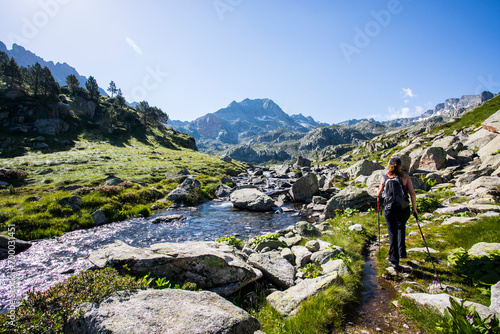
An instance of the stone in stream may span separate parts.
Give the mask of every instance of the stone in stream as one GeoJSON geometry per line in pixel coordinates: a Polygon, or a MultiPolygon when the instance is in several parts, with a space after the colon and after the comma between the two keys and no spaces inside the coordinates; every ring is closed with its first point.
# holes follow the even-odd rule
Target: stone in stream
{"type": "Polygon", "coordinates": [[[135,291],[121,291],[113,294],[98,304],[86,303],[80,306],[64,328],[64,333],[71,334],[114,333],[134,333],[138,334],[161,333],[169,334],[182,333],[253,333],[261,327],[259,321],[243,310],[213,292],[205,291],[196,292],[177,289],[150,289],[135,291]]]}
{"type": "Polygon", "coordinates": [[[228,296],[248,284],[262,277],[262,272],[252,267],[240,259],[239,251],[233,247],[214,242],[194,242],[154,244],[147,248],[136,248],[117,240],[112,244],[107,245],[90,254],[89,261],[98,267],[114,266],[118,268],[127,265],[129,274],[143,276],[149,273],[154,277],[165,277],[181,284],[190,282],[197,284],[198,288],[210,290],[224,296],[228,296]]]}
{"type": "Polygon", "coordinates": [[[165,223],[168,223],[186,220],[187,219],[185,216],[178,214],[173,214],[175,215],[161,216],[156,217],[153,219],[149,221],[153,224],[165,223]]]}
{"type": "Polygon", "coordinates": [[[243,189],[238,189],[231,193],[230,199],[234,207],[241,209],[249,210],[254,211],[271,211],[274,205],[273,199],[256,189],[252,188],[245,188],[243,189]]]}

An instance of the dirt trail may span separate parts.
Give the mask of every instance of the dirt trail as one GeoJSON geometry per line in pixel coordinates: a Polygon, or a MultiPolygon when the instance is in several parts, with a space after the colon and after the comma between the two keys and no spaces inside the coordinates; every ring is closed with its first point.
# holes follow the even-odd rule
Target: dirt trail
{"type": "Polygon", "coordinates": [[[417,334],[421,332],[412,328],[412,324],[405,320],[392,303],[393,300],[397,298],[398,294],[393,285],[393,283],[377,275],[377,268],[374,259],[378,250],[375,244],[371,246],[369,256],[366,257],[366,263],[364,269],[362,300],[360,305],[347,316],[347,320],[342,333],[402,333],[417,334]]]}

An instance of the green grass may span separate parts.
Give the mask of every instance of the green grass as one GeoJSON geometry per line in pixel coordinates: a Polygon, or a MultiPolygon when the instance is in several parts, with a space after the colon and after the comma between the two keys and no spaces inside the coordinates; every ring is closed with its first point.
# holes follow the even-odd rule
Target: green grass
{"type": "Polygon", "coordinates": [[[12,189],[6,188],[0,190],[0,234],[10,224],[16,225],[16,237],[25,240],[31,240],[61,235],[65,232],[80,228],[93,227],[93,222],[89,215],[101,207],[105,212],[109,222],[118,221],[139,215],[147,217],[151,213],[150,206],[155,203],[158,207],[168,208],[173,204],[169,201],[165,201],[164,197],[179,184],[180,179],[165,179],[166,175],[173,175],[178,173],[180,169],[187,168],[190,173],[201,175],[197,178],[203,183],[199,193],[195,195],[191,204],[213,197],[222,175],[234,175],[245,171],[246,166],[237,162],[225,163],[218,158],[187,149],[171,149],[155,144],[155,139],[151,137],[150,142],[146,143],[133,139],[126,145],[118,146],[102,141],[94,142],[83,139],[76,142],[74,147],[69,150],[50,153],[31,151],[22,156],[0,159],[0,165],[7,169],[27,172],[29,181],[12,189]],[[74,211],[68,206],[61,205],[58,200],[77,194],[82,200],[81,209],[74,211]],[[128,182],[117,187],[102,186],[109,175],[114,175],[128,182]],[[73,184],[85,187],[72,192],[62,189],[73,184]],[[146,187],[130,181],[145,182],[146,187]],[[47,174],[40,174],[50,168],[51,173],[47,174]]]}

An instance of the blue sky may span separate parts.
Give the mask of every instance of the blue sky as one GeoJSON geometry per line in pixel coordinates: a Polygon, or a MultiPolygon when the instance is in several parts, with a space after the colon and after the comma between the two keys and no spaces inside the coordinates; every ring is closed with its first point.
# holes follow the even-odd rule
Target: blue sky
{"type": "Polygon", "coordinates": [[[232,0],[1,0],[0,5],[0,39],[10,48],[14,41],[48,60],[67,62],[83,75],[93,75],[105,90],[112,79],[129,100],[146,100],[165,111],[172,119],[191,120],[224,107],[234,100],[240,101],[246,98],[271,98],[289,114],[301,113],[326,123],[335,123],[349,119],[373,117],[378,120],[418,115],[448,98],[479,93],[484,90],[500,93],[500,1],[370,0],[232,0]]]}

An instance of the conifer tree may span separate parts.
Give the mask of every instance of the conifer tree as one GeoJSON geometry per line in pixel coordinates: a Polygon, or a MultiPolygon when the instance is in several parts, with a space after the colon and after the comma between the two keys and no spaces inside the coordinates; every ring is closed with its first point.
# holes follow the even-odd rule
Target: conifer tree
{"type": "Polygon", "coordinates": [[[99,95],[100,97],[99,91],[99,87],[94,77],[92,76],[90,76],[86,82],[86,89],[88,90],[89,94],[89,98],[97,103],[99,103],[99,95]]]}
{"type": "Polygon", "coordinates": [[[111,93],[111,97],[113,98],[114,94],[116,94],[118,91],[116,87],[116,83],[115,85],[114,81],[111,81],[107,90],[107,91],[111,93]]]}
{"type": "Polygon", "coordinates": [[[78,78],[73,74],[71,74],[66,77],[66,83],[68,86],[71,92],[71,94],[75,95],[79,89],[80,85],[78,78]]]}
{"type": "Polygon", "coordinates": [[[43,70],[41,66],[37,61],[34,65],[29,67],[28,80],[28,82],[32,90],[35,97],[38,96],[39,91],[42,79],[42,70],[43,70]]]}

